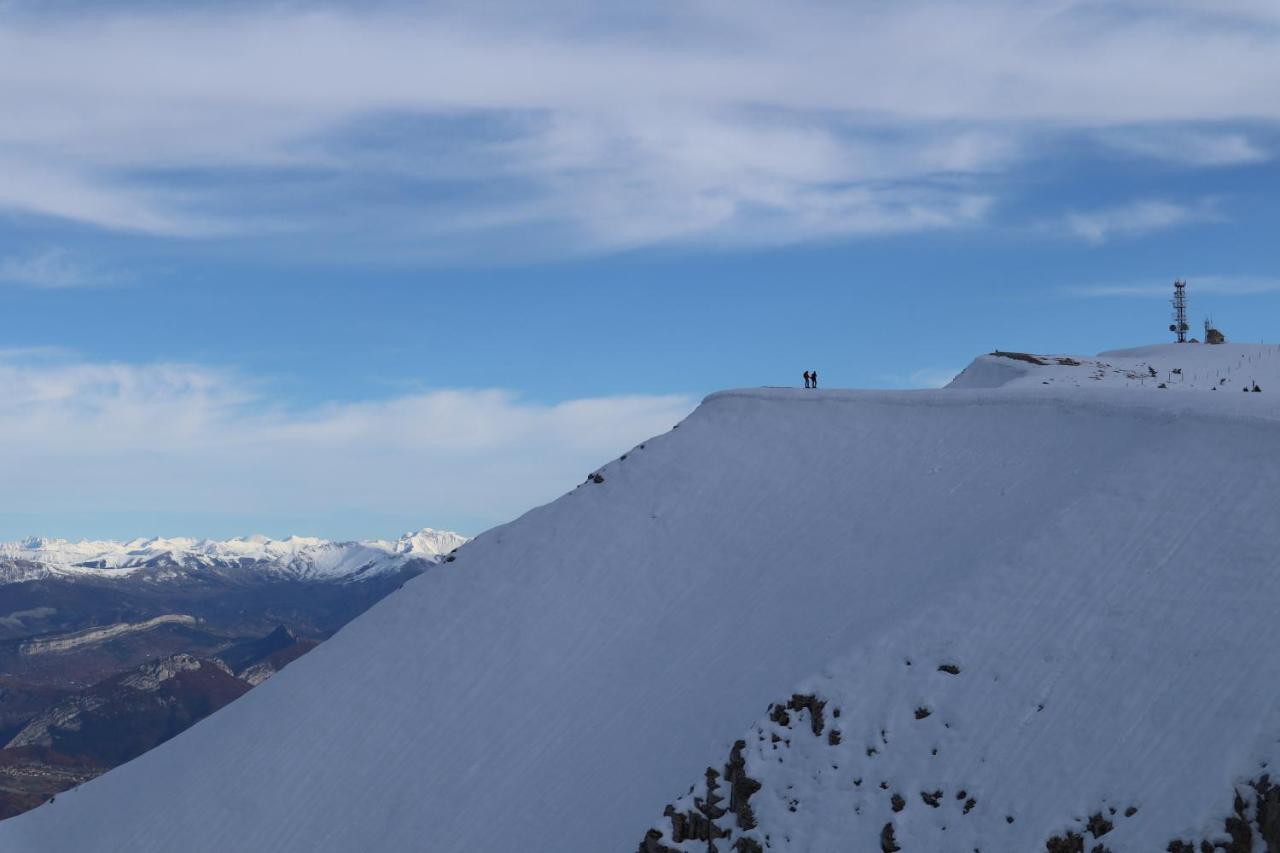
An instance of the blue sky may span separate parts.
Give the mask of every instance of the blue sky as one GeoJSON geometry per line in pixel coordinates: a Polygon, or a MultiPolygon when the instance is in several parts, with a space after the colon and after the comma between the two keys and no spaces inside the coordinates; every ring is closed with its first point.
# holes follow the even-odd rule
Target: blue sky
{"type": "Polygon", "coordinates": [[[1265,2],[1039,2],[597,4],[589,14],[570,4],[320,5],[0,4],[0,481],[0,536],[270,535],[385,536],[426,524],[474,533],[571,488],[594,466],[681,418],[701,396],[720,387],[797,383],[801,370],[816,367],[829,387],[923,387],[940,383],[977,353],[997,348],[1084,353],[1164,339],[1169,281],[1186,276],[1195,319],[1211,312],[1232,340],[1271,340],[1280,294],[1274,239],[1280,220],[1280,10],[1265,2]]]}

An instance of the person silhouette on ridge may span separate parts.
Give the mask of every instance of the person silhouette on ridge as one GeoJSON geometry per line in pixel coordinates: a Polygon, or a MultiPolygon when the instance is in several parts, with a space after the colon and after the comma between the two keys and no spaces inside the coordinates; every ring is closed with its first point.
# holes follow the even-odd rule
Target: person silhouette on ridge
{"type": "Polygon", "coordinates": [[[805,385],[803,386],[807,389],[811,387],[811,377],[810,372],[806,370],[803,375],[805,385]]]}
{"type": "Polygon", "coordinates": [[[810,372],[811,387],[815,389],[818,387],[818,375],[816,370],[810,372]]]}

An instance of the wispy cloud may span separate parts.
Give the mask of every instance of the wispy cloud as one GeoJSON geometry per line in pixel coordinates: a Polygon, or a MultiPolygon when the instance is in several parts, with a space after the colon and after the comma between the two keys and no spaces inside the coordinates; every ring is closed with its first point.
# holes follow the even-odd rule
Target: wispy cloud
{"type": "MultiPolygon", "coordinates": [[[[1199,275],[1188,277],[1189,286],[1196,292],[1232,296],[1280,292],[1280,278],[1263,276],[1233,275],[1199,275]]],[[[1171,281],[1141,280],[1136,281],[1076,285],[1065,288],[1067,295],[1089,298],[1146,298],[1167,297],[1171,291],[1171,281]]]]}
{"type": "Polygon", "coordinates": [[[1102,140],[1111,147],[1140,157],[1198,166],[1230,166],[1254,164],[1272,160],[1273,152],[1246,133],[1200,131],[1176,128],[1157,127],[1153,128],[1129,128],[1105,132],[1101,136],[1102,140]]]}
{"type": "MultiPolygon", "coordinates": [[[[349,234],[391,245],[465,246],[478,235],[564,250],[594,250],[669,242],[760,243],[967,226],[986,221],[1002,183],[994,177],[1037,156],[1029,136],[1117,128],[1116,143],[1141,156],[1203,164],[1256,162],[1269,152],[1231,125],[1280,120],[1275,90],[1280,34],[1262,4],[1121,3],[910,0],[890,5],[698,1],[635,10],[623,28],[606,11],[555,3],[531,17],[523,3],[331,6],[322,11],[238,4],[184,12],[149,4],[122,11],[0,6],[0,208],[130,231],[182,236],[258,233],[266,229],[349,234]],[[1161,126],[1177,128],[1183,140],[1166,145],[1161,126]]],[[[1084,217],[1076,229],[1091,240],[1132,227],[1084,217]]],[[[1139,229],[1169,219],[1170,209],[1140,210],[1139,229]]]]}
{"type": "Polygon", "coordinates": [[[1094,244],[1101,244],[1115,238],[1132,237],[1195,223],[1218,222],[1225,220],[1215,199],[1206,199],[1191,204],[1162,200],[1140,200],[1117,206],[1082,212],[1072,212],[1063,217],[1061,226],[1068,234],[1094,244]]]}
{"type": "Polygon", "coordinates": [[[54,247],[41,250],[30,254],[0,257],[0,285],[14,285],[42,289],[56,289],[82,287],[107,283],[116,280],[116,276],[78,261],[68,250],[54,247]]]}
{"type": "Polygon", "coordinates": [[[346,509],[400,516],[417,512],[422,519],[467,517],[498,522],[560,494],[617,452],[673,426],[696,402],[683,396],[627,396],[538,403],[501,389],[443,389],[369,402],[332,404],[300,410],[279,409],[260,385],[228,372],[190,364],[85,363],[65,353],[11,351],[0,355],[0,511],[45,514],[107,506],[144,515],[149,508],[179,508],[186,513],[251,513],[259,516],[325,514],[346,509]]]}

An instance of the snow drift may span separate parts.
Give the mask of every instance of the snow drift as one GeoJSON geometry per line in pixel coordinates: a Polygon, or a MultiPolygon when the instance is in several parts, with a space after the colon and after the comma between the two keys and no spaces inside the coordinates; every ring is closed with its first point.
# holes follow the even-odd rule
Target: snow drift
{"type": "Polygon", "coordinates": [[[726,838],[778,850],[1033,851],[1104,816],[1106,850],[1164,850],[1171,840],[1220,836],[1242,790],[1252,833],[1258,832],[1253,782],[1280,756],[1280,654],[1276,654],[1280,539],[1280,386],[1275,393],[1132,393],[1126,389],[1046,386],[906,392],[747,390],[714,394],[677,429],[627,452],[571,493],[465,545],[455,558],[407,584],[287,670],[172,741],[37,810],[0,824],[0,849],[130,851],[635,851],[648,830],[651,849],[708,849],[674,837],[672,816],[698,804],[676,799],[736,755],[755,784],[753,829],[724,818],[726,838]]]}

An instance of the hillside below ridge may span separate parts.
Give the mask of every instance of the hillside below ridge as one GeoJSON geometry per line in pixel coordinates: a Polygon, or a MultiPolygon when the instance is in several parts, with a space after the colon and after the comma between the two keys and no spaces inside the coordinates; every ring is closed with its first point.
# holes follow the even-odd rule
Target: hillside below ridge
{"type": "Polygon", "coordinates": [[[953,389],[909,393],[748,389],[716,393],[675,429],[600,467],[576,490],[466,544],[453,561],[414,579],[280,674],[179,737],[46,806],[0,824],[0,847],[36,850],[634,850],[652,827],[669,849],[705,850],[707,844],[674,839],[671,817],[695,806],[679,799],[708,767],[724,771],[737,740],[744,773],[755,781],[755,828],[731,830],[776,850],[887,849],[915,850],[1037,850],[1099,814],[1115,826],[1098,837],[1113,851],[1164,850],[1170,841],[1220,835],[1240,791],[1256,839],[1264,795],[1249,787],[1280,755],[1280,662],[1269,646],[1280,594],[1277,574],[1280,431],[1257,427],[1276,413],[1268,395],[1121,395],[1117,391],[953,389]]]}

